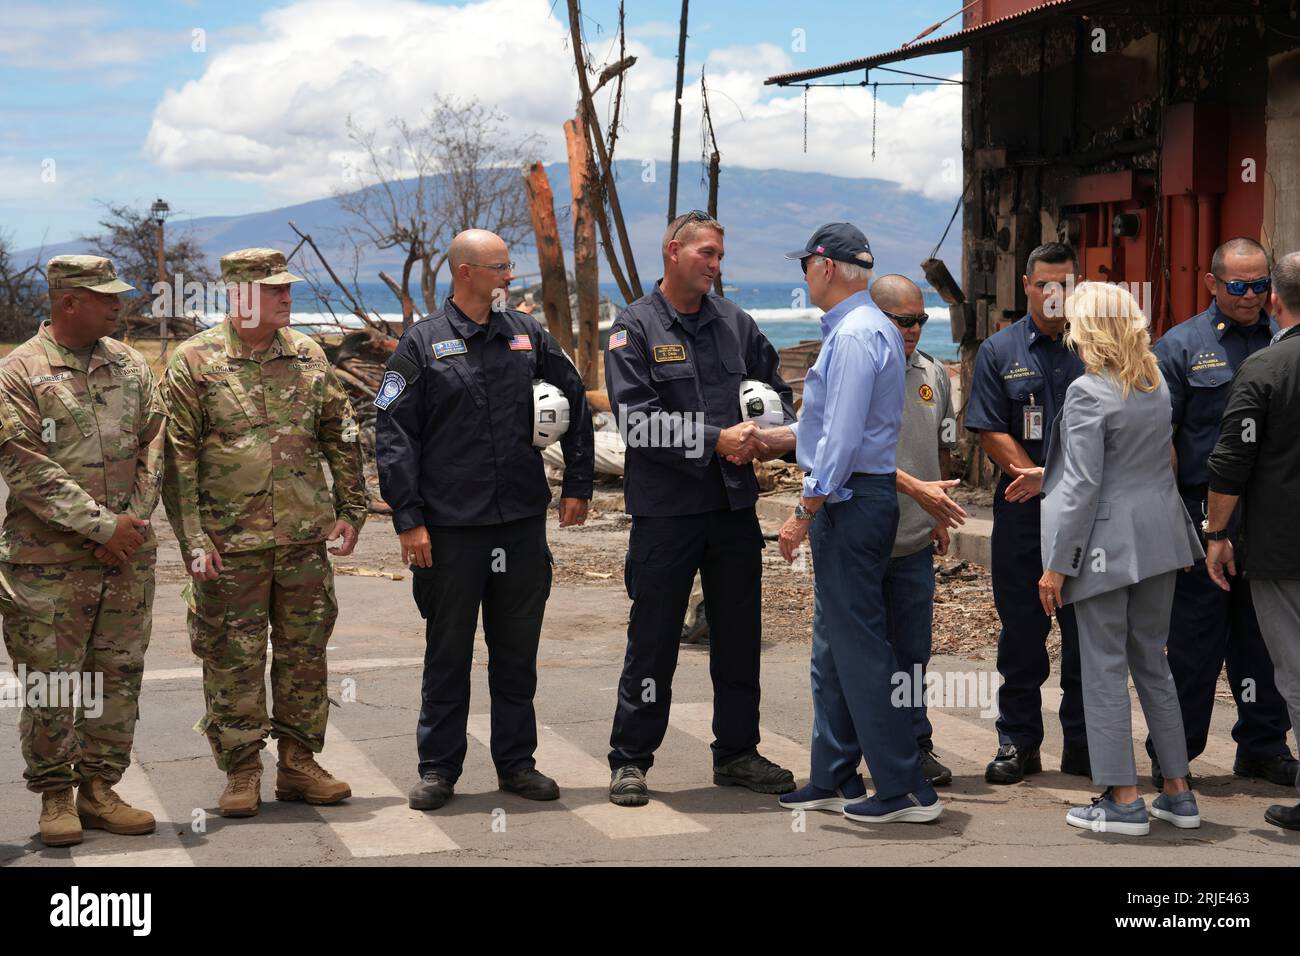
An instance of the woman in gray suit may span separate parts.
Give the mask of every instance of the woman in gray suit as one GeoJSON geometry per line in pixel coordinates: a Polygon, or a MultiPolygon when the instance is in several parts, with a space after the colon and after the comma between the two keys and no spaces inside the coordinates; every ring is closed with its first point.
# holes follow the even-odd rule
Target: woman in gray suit
{"type": "Polygon", "coordinates": [[[1200,826],[1199,811],[1187,782],[1188,762],[1178,697],[1165,654],[1176,573],[1203,555],[1198,536],[1177,491],[1171,460],[1171,399],[1150,348],[1147,320],[1135,298],[1124,288],[1090,281],[1079,285],[1066,301],[1067,341],[1084,363],[1086,373],[1070,384],[1057,426],[1053,429],[1044,468],[1041,538],[1044,573],[1038,584],[1043,607],[1049,617],[1061,604],[1073,603],[1078,624],[1086,728],[1094,783],[1107,789],[1089,806],[1069,810],[1067,824],[1095,831],[1142,835],[1149,832],[1148,810],[1137,789],[1128,680],[1131,673],[1165,780],[1164,791],[1153,800],[1151,814],[1182,829],[1200,826]]]}

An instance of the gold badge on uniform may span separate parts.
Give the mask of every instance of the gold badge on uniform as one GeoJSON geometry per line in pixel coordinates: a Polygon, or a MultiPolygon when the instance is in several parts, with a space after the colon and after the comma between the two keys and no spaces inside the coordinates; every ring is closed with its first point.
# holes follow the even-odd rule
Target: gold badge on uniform
{"type": "Polygon", "coordinates": [[[929,384],[922,384],[917,391],[922,401],[929,402],[933,400],[934,395],[933,390],[929,384]]]}
{"type": "Polygon", "coordinates": [[[682,362],[686,360],[686,354],[684,346],[679,344],[672,345],[658,345],[653,347],[653,358],[657,363],[676,362],[682,362]]]}

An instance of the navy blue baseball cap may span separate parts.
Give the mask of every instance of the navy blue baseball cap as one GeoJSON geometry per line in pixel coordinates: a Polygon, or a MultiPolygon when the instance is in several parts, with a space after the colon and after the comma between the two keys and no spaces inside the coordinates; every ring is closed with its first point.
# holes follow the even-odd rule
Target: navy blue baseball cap
{"type": "Polygon", "coordinates": [[[870,268],[874,265],[874,258],[865,234],[851,223],[840,222],[826,224],[819,228],[808,241],[804,249],[794,251],[786,254],[786,259],[802,259],[812,255],[817,255],[843,262],[870,268]],[[865,252],[869,258],[864,260],[856,257],[865,252]]]}

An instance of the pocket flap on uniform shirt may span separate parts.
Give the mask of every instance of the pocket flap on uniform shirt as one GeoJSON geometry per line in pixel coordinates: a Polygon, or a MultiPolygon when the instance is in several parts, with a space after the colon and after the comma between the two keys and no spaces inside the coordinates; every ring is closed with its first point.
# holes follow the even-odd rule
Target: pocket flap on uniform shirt
{"type": "Polygon", "coordinates": [[[89,417],[90,413],[65,386],[57,384],[52,387],[53,393],[58,397],[61,403],[65,406],[84,437],[89,437],[93,432],[89,417]]]}
{"type": "Polygon", "coordinates": [[[687,362],[653,363],[650,368],[651,378],[656,381],[666,381],[693,378],[695,374],[693,363],[687,362]]]}
{"type": "Polygon", "coordinates": [[[1108,519],[1110,515],[1110,501],[1099,501],[1095,517],[1095,520],[1101,520],[1108,519]]]}

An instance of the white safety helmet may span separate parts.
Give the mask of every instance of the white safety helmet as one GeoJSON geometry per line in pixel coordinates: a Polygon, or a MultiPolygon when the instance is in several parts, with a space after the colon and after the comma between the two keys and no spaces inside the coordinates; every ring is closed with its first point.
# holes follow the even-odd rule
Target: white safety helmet
{"type": "Polygon", "coordinates": [[[745,380],[740,384],[739,397],[742,421],[752,421],[762,427],[775,427],[784,424],[784,411],[779,394],[768,384],[755,380],[745,380]]]}
{"type": "Polygon", "coordinates": [[[544,448],[554,443],[568,431],[570,417],[570,407],[568,398],[555,386],[541,379],[533,381],[533,447],[544,448]]]}

